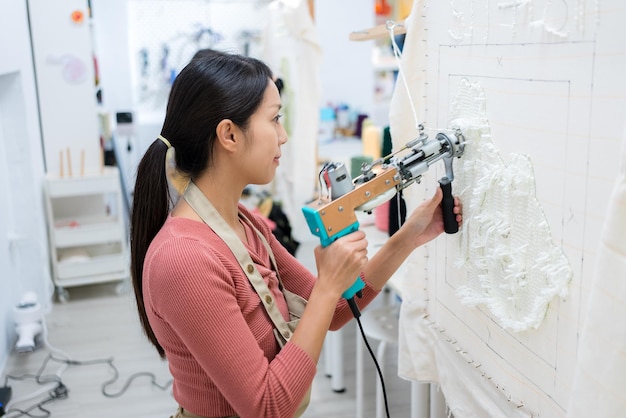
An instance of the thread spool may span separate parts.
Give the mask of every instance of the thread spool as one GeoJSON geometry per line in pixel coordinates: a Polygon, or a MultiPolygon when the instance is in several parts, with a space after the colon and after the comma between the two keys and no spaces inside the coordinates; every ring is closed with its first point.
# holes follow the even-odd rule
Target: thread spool
{"type": "Polygon", "coordinates": [[[381,157],[381,131],[379,127],[374,124],[371,120],[367,119],[363,122],[362,139],[363,155],[368,156],[375,160],[381,157]]]}
{"type": "Polygon", "coordinates": [[[374,212],[375,222],[375,226],[381,231],[385,232],[389,232],[389,224],[390,206],[390,202],[386,202],[382,204],[375,208],[374,212]]]}

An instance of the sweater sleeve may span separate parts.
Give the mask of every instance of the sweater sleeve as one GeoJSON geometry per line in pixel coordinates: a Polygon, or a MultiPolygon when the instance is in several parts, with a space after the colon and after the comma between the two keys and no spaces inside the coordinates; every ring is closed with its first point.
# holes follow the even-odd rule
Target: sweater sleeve
{"type": "MultiPolygon", "coordinates": [[[[263,315],[251,316],[252,308],[260,302],[258,296],[243,301],[237,287],[247,285],[247,279],[238,281],[233,278],[242,276],[240,268],[226,247],[211,247],[197,240],[186,238],[170,238],[147,258],[144,270],[144,298],[149,300],[151,321],[162,327],[159,340],[166,349],[170,363],[180,363],[183,370],[190,364],[197,362],[231,407],[242,417],[291,417],[308,389],[316,373],[316,365],[310,357],[295,345],[289,343],[270,361],[260,346],[259,335],[273,335],[262,328],[271,326],[263,315]]],[[[189,399],[190,404],[202,405],[205,400],[189,399]]],[[[207,414],[200,409],[191,410],[198,414],[207,414]]],[[[193,383],[197,377],[186,378],[193,383]]],[[[251,293],[247,288],[244,293],[251,293]]]]}

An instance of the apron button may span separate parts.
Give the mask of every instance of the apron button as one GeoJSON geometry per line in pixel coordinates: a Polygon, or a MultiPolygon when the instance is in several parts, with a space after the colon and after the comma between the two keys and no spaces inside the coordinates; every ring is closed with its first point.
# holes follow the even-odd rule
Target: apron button
{"type": "Polygon", "coordinates": [[[272,302],[272,297],[270,295],[266,295],[265,297],[265,301],[267,304],[271,304],[272,302]]]}
{"type": "Polygon", "coordinates": [[[254,270],[254,268],[252,264],[248,264],[247,267],[247,269],[248,273],[252,273],[254,270]]]}
{"type": "Polygon", "coordinates": [[[285,338],[289,339],[291,335],[290,331],[285,331],[285,338]]]}

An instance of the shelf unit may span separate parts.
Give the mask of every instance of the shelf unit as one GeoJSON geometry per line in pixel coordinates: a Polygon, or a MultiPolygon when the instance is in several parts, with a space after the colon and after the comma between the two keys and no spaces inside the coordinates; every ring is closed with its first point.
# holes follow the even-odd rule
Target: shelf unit
{"type": "Polygon", "coordinates": [[[45,182],[45,197],[51,261],[52,276],[59,300],[65,303],[69,298],[68,287],[107,282],[119,282],[117,289],[119,294],[124,288],[130,275],[129,266],[128,239],[123,209],[122,193],[118,167],[107,167],[99,174],[71,177],[47,176],[45,182]]]}

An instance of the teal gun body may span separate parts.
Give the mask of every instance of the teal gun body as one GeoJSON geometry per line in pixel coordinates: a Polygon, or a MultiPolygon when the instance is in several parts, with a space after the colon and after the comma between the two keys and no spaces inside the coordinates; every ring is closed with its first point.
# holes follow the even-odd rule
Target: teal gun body
{"type": "MultiPolygon", "coordinates": [[[[357,221],[331,236],[329,236],[319,212],[309,207],[304,206],[302,209],[308,226],[312,234],[318,237],[323,248],[328,246],[339,238],[349,234],[358,230],[359,226],[359,222],[357,221]]],[[[350,288],[345,291],[342,295],[345,299],[351,299],[366,286],[359,275],[356,280],[350,288]]]]}

